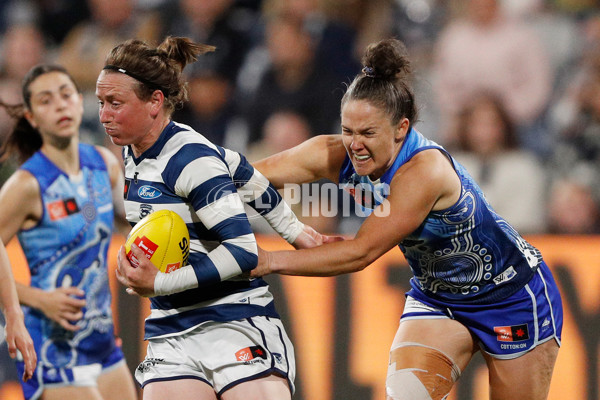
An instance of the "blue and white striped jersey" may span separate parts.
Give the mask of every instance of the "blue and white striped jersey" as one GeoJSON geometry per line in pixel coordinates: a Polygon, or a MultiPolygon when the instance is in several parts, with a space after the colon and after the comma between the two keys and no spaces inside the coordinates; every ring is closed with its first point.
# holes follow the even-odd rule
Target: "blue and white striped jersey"
{"type": "Polygon", "coordinates": [[[136,159],[129,146],[123,149],[126,182],[124,194],[126,215],[132,226],[149,213],[163,209],[169,209],[179,214],[186,223],[190,234],[190,248],[189,265],[170,274],[188,273],[192,270],[197,282],[186,282],[185,290],[168,295],[151,298],[151,314],[146,320],[146,339],[181,334],[206,321],[230,321],[258,315],[278,317],[266,282],[262,279],[250,279],[246,273],[255,268],[258,259],[256,242],[237,189],[241,188],[247,202],[265,208],[258,213],[268,214],[285,206],[276,191],[264,186],[261,190],[251,190],[257,173],[243,156],[215,145],[188,126],[171,121],[154,145],[136,159]]]}

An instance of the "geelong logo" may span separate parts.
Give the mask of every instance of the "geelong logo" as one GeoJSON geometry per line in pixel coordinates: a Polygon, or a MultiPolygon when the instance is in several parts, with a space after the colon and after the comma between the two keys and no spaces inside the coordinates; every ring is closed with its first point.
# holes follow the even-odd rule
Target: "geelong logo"
{"type": "Polygon", "coordinates": [[[158,189],[154,187],[148,185],[144,185],[138,189],[138,196],[142,199],[154,199],[160,197],[163,193],[158,189]]]}

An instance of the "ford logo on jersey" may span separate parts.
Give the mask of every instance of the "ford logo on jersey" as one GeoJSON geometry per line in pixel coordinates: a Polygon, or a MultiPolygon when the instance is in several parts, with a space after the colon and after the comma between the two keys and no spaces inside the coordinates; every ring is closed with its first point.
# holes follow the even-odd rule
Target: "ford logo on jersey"
{"type": "Polygon", "coordinates": [[[138,196],[142,199],[154,199],[160,197],[163,193],[158,189],[154,187],[148,185],[144,185],[138,189],[138,196]]]}

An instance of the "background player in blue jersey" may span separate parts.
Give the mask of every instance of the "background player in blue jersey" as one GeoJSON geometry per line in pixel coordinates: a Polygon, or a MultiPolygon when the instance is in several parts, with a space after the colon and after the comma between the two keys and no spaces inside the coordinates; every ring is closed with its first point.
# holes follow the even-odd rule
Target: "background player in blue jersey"
{"type": "Polygon", "coordinates": [[[32,377],[36,366],[37,358],[31,337],[26,329],[24,322],[24,315],[20,306],[13,276],[4,244],[0,241],[0,307],[6,322],[5,327],[0,329],[5,329],[5,339],[7,343],[10,357],[15,359],[18,349],[24,361],[24,370],[22,378],[25,382],[32,377]]]}
{"type": "Polygon", "coordinates": [[[254,165],[277,187],[324,178],[337,182],[352,194],[363,211],[370,213],[353,239],[324,245],[314,249],[261,253],[260,262],[253,275],[274,272],[282,274],[324,276],[360,271],[396,245],[400,246],[414,274],[397,334],[391,347],[386,386],[388,398],[418,400],[444,399],[476,351],[481,351],[489,367],[490,398],[495,400],[521,398],[539,400],[547,398],[553,369],[559,348],[562,323],[562,307],[558,289],[538,250],[525,241],[508,223],[495,213],[469,174],[440,146],[422,136],[413,126],[417,119],[415,100],[408,82],[409,64],[404,45],[399,40],[389,39],[369,46],[363,58],[364,68],[347,89],[341,103],[342,135],[317,137],[254,165]]]}
{"type": "MultiPolygon", "coordinates": [[[[19,299],[24,306],[25,323],[33,339],[38,357],[38,365],[31,380],[22,383],[25,399],[121,399],[132,400],[136,398],[136,389],[120,348],[115,342],[107,267],[107,252],[113,232],[113,190],[122,192],[122,175],[119,162],[107,149],[79,143],[79,129],[83,112],[82,96],[69,74],[60,66],[40,65],[31,69],[24,78],[22,89],[24,105],[5,107],[18,120],[15,128],[8,138],[4,148],[8,155],[16,153],[23,164],[8,180],[0,191],[0,238],[7,243],[16,233],[26,257],[31,276],[31,286],[17,284],[19,299]]],[[[22,371],[23,363],[18,361],[17,368],[22,371]]]]}
{"type": "Polygon", "coordinates": [[[289,242],[298,247],[305,247],[320,243],[322,239],[316,232],[300,223],[273,187],[239,154],[215,145],[190,127],[171,120],[172,112],[187,99],[186,83],[182,76],[182,69],[201,54],[212,51],[214,47],[194,43],[186,38],[167,37],[156,49],[139,40],[127,41],[115,47],[107,57],[106,64],[97,81],[96,94],[99,100],[99,118],[113,143],[123,146],[125,170],[125,207],[127,218],[133,225],[149,213],[163,209],[176,211],[187,224],[190,235],[189,265],[169,273],[159,272],[137,247],[132,245],[133,255],[141,262],[137,268],[132,268],[122,248],[119,254],[118,279],[133,293],[151,297],[151,312],[145,323],[145,337],[148,341],[147,355],[136,371],[136,377],[144,389],[144,400],[155,400],[172,398],[242,400],[282,400],[291,398],[295,370],[294,351],[274,306],[273,299],[265,280],[249,278],[249,272],[257,265],[257,245],[242,202],[252,206],[289,242]]]}

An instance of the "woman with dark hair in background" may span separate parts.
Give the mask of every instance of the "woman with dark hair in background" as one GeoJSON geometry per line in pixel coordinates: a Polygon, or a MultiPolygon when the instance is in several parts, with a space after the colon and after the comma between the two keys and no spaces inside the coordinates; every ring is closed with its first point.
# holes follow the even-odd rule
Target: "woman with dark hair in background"
{"type": "MultiPolygon", "coordinates": [[[[52,65],[38,65],[27,72],[22,85],[23,105],[11,106],[1,103],[18,122],[4,145],[4,157],[15,154],[22,164],[0,189],[0,238],[7,244],[16,234],[26,257],[31,276],[30,286],[17,283],[19,301],[25,306],[25,323],[32,336],[39,361],[31,379],[21,384],[26,399],[62,400],[66,398],[98,400],[118,399],[131,400],[136,399],[136,389],[122,352],[115,340],[111,307],[111,297],[107,268],[107,254],[113,231],[114,218],[113,199],[120,197],[123,183],[119,163],[112,153],[105,148],[79,143],[79,130],[83,112],[82,97],[76,84],[63,67],[52,65]]],[[[16,368],[22,373],[26,365],[20,360],[16,368]]]]}

